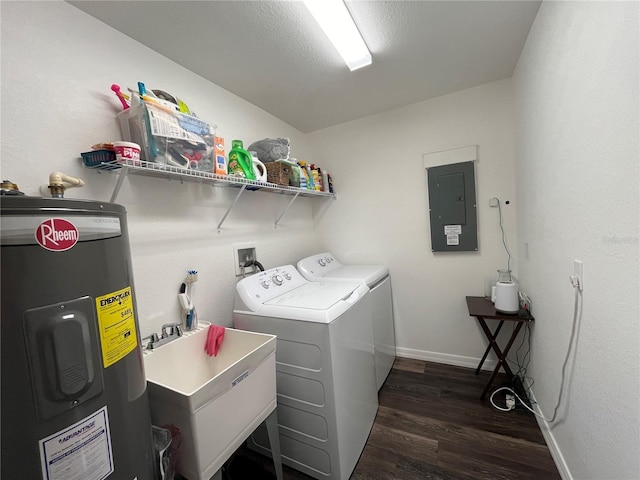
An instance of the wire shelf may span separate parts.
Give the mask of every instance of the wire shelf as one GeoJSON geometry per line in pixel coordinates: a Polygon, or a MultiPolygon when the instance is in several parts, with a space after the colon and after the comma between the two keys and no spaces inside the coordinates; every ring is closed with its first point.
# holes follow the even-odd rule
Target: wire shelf
{"type": "Polygon", "coordinates": [[[127,170],[126,174],[132,174],[170,179],[178,179],[182,181],[209,183],[215,186],[240,188],[246,186],[246,190],[259,190],[291,195],[297,195],[307,197],[334,197],[334,193],[308,190],[296,187],[279,185],[274,183],[256,181],[238,177],[234,177],[178,167],[152,162],[140,161],[135,164],[131,162],[120,163],[116,162],[104,162],[98,165],[85,167],[100,170],[107,170],[112,172],[124,169],[127,170]]]}
{"type": "Polygon", "coordinates": [[[224,187],[239,188],[240,190],[217,227],[219,233],[220,227],[239,198],[245,190],[268,192],[294,196],[275,221],[275,227],[297,197],[314,197],[335,198],[335,193],[309,190],[295,187],[279,185],[274,183],[256,181],[243,178],[216,174],[209,172],[187,169],[170,165],[144,161],[133,162],[129,161],[121,162],[113,161],[109,162],[103,162],[96,165],[84,165],[87,168],[119,175],[110,200],[115,202],[125,177],[130,174],[161,178],[169,180],[176,179],[180,181],[194,182],[210,184],[217,187],[224,187]]]}

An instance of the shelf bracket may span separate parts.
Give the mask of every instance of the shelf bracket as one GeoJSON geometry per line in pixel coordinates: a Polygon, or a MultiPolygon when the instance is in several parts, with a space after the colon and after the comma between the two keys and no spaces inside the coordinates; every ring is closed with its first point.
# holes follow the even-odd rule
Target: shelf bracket
{"type": "Polygon", "coordinates": [[[122,186],[123,182],[129,171],[129,167],[125,165],[120,170],[116,184],[113,191],[110,199],[110,203],[114,203],[117,197],[122,186]]]}
{"type": "Polygon", "coordinates": [[[247,186],[247,184],[243,184],[240,190],[233,201],[229,206],[227,210],[220,221],[217,226],[217,232],[220,233],[222,224],[223,224],[226,218],[234,206],[235,206],[243,192],[244,192],[247,186]]]}
{"type": "Polygon", "coordinates": [[[291,206],[297,198],[299,196],[300,192],[296,192],[294,196],[284,209],[280,214],[275,221],[274,226],[274,228],[277,228],[278,224],[281,219],[291,206]]]}

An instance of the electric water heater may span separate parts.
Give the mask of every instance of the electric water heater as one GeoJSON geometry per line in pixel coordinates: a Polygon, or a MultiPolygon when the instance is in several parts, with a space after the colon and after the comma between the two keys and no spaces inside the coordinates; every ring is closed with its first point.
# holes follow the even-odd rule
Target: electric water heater
{"type": "Polygon", "coordinates": [[[1,476],[6,479],[53,480],[150,480],[154,478],[152,431],[141,350],[125,210],[121,205],[88,201],[3,195],[0,199],[1,221],[1,476]]]}

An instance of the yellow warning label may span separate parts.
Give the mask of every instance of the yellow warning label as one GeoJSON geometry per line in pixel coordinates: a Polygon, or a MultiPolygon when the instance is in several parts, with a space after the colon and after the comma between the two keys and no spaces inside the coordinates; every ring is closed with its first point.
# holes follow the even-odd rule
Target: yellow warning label
{"type": "Polygon", "coordinates": [[[137,347],[137,339],[131,286],[121,290],[96,298],[96,302],[104,369],[117,362],[137,347]]]}

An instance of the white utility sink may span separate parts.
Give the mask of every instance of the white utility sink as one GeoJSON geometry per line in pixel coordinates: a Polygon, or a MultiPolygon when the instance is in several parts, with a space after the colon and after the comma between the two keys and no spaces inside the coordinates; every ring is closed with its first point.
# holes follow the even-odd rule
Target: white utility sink
{"type": "Polygon", "coordinates": [[[217,357],[209,357],[205,351],[208,328],[206,324],[194,332],[187,332],[181,337],[154,350],[145,350],[144,359],[152,421],[157,426],[172,425],[180,429],[181,441],[176,470],[189,480],[209,480],[241,444],[276,408],[276,385],[275,362],[276,336],[227,328],[217,357]]]}

